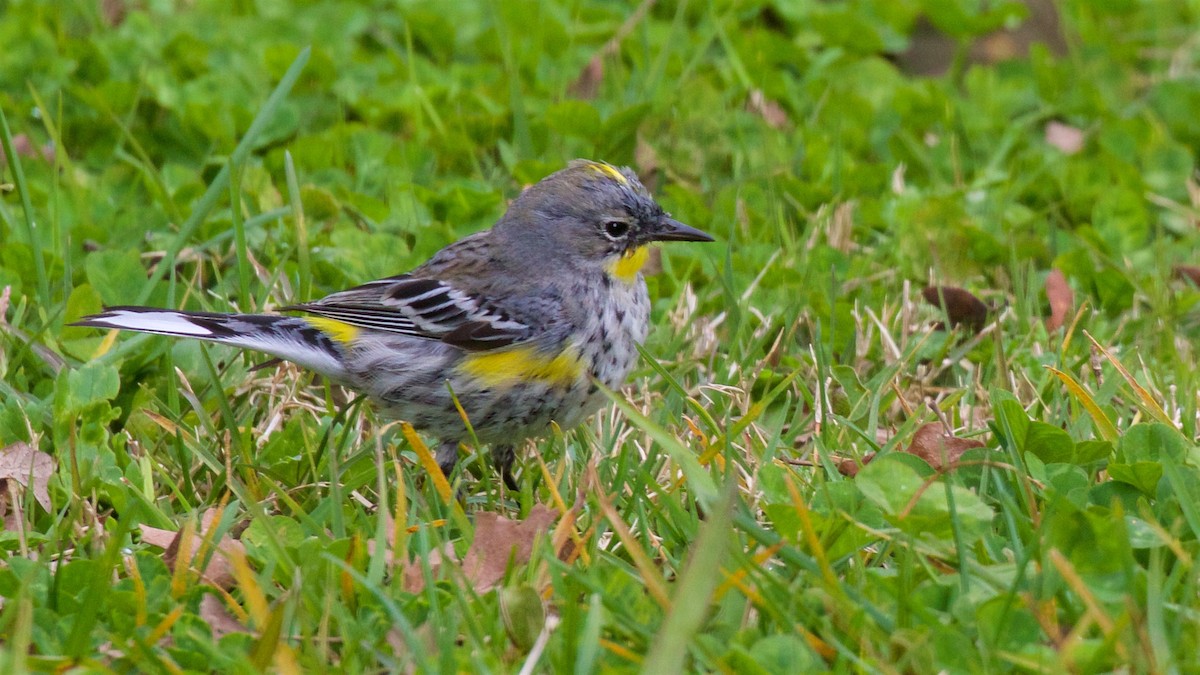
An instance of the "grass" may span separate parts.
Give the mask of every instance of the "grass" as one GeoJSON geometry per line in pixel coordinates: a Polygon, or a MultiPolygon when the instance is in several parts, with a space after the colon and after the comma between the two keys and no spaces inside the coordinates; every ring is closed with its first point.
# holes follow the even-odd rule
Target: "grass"
{"type": "Polygon", "coordinates": [[[973,61],[971,44],[1024,15],[1018,2],[693,2],[361,3],[330,0],[310,3],[6,3],[0,25],[4,165],[0,205],[0,471],[6,510],[0,541],[0,669],[116,671],[559,671],[1184,672],[1196,669],[1200,493],[1194,268],[1200,222],[1197,11],[1186,3],[1061,3],[1063,53],[1039,45],[1009,61],[973,61]],[[649,279],[656,323],[638,370],[611,405],[578,430],[556,430],[523,451],[519,494],[507,493],[484,461],[469,461],[451,486],[427,476],[429,442],[317,378],[222,348],[64,327],[104,305],[140,303],[216,311],[260,311],[396,273],[496,219],[513,194],[577,156],[634,166],[676,218],[719,235],[719,244],[664,248],[661,272],[649,279]],[[912,45],[920,13],[953,37],[947,74],[918,78],[884,56],[912,45]],[[967,288],[990,308],[982,324],[964,321],[948,292],[944,310],[921,298],[927,285],[967,288]],[[1072,297],[1046,296],[1052,269],[1062,273],[1072,297]],[[1053,303],[1070,303],[1060,327],[1046,326],[1053,303]],[[1081,132],[1078,148],[1055,134],[1081,132]]]}

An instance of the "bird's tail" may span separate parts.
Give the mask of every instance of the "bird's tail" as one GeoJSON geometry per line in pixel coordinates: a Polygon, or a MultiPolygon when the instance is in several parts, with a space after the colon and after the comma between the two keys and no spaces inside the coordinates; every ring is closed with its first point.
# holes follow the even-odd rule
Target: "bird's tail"
{"type": "Polygon", "coordinates": [[[346,372],[344,364],[344,349],[336,333],[319,328],[322,320],[272,315],[172,311],[146,307],[125,306],[108,308],[104,312],[85,317],[69,325],[124,330],[205,340],[257,351],[272,355],[335,379],[344,379],[346,372]]]}

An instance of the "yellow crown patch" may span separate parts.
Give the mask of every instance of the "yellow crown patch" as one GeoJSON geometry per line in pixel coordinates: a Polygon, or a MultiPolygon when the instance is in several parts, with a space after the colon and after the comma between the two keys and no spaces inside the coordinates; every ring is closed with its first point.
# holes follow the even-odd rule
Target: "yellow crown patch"
{"type": "Polygon", "coordinates": [[[629,181],[618,169],[606,163],[598,162],[589,162],[588,166],[595,172],[613,179],[621,185],[628,185],[629,181]]]}

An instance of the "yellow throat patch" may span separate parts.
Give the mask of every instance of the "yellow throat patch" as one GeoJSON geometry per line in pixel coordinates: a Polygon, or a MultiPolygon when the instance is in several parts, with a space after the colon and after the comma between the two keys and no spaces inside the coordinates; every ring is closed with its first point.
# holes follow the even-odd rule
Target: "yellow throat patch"
{"type": "Polygon", "coordinates": [[[609,264],[607,271],[612,276],[627,283],[633,283],[649,257],[649,249],[644,245],[626,253],[613,262],[609,264]]]}
{"type": "Polygon", "coordinates": [[[569,386],[583,376],[584,366],[574,348],[568,348],[554,356],[543,354],[530,345],[496,352],[468,355],[460,365],[461,371],[492,387],[509,386],[524,382],[537,382],[569,386]]]}
{"type": "Polygon", "coordinates": [[[336,320],[324,317],[305,317],[305,320],[312,326],[323,333],[336,342],[347,345],[353,342],[359,334],[360,329],[353,325],[336,320]]]}

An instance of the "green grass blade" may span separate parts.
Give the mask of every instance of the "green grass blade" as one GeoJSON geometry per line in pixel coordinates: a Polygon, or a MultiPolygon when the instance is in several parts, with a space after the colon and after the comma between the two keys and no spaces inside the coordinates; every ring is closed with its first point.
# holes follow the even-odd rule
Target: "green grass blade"
{"type": "Polygon", "coordinates": [[[48,278],[43,255],[41,239],[37,232],[37,227],[29,192],[29,188],[19,155],[15,148],[7,119],[2,107],[0,107],[0,142],[13,173],[14,186],[20,198],[24,215],[25,231],[27,242],[30,248],[35,270],[39,302],[44,307],[49,307],[51,303],[48,278]]]}
{"type": "Polygon", "coordinates": [[[706,509],[715,506],[719,492],[711,474],[700,464],[698,456],[668,431],[640,412],[621,395],[601,385],[597,386],[611,399],[628,419],[638,428],[644,431],[665,449],[669,455],[681,468],[694,497],[706,509]]]}
{"type": "Polygon", "coordinates": [[[707,518],[691,551],[690,558],[676,587],[671,608],[642,667],[642,672],[651,674],[684,672],[689,645],[706,620],[713,594],[721,578],[720,566],[726,556],[731,537],[733,505],[737,494],[737,483],[731,479],[726,485],[719,500],[707,514],[707,518]]]}
{"type": "Polygon", "coordinates": [[[306,300],[310,297],[312,280],[311,262],[309,246],[308,230],[297,175],[293,158],[290,152],[284,152],[284,162],[289,205],[296,234],[297,273],[298,277],[297,292],[297,297],[288,299],[289,301],[306,300]]]}

